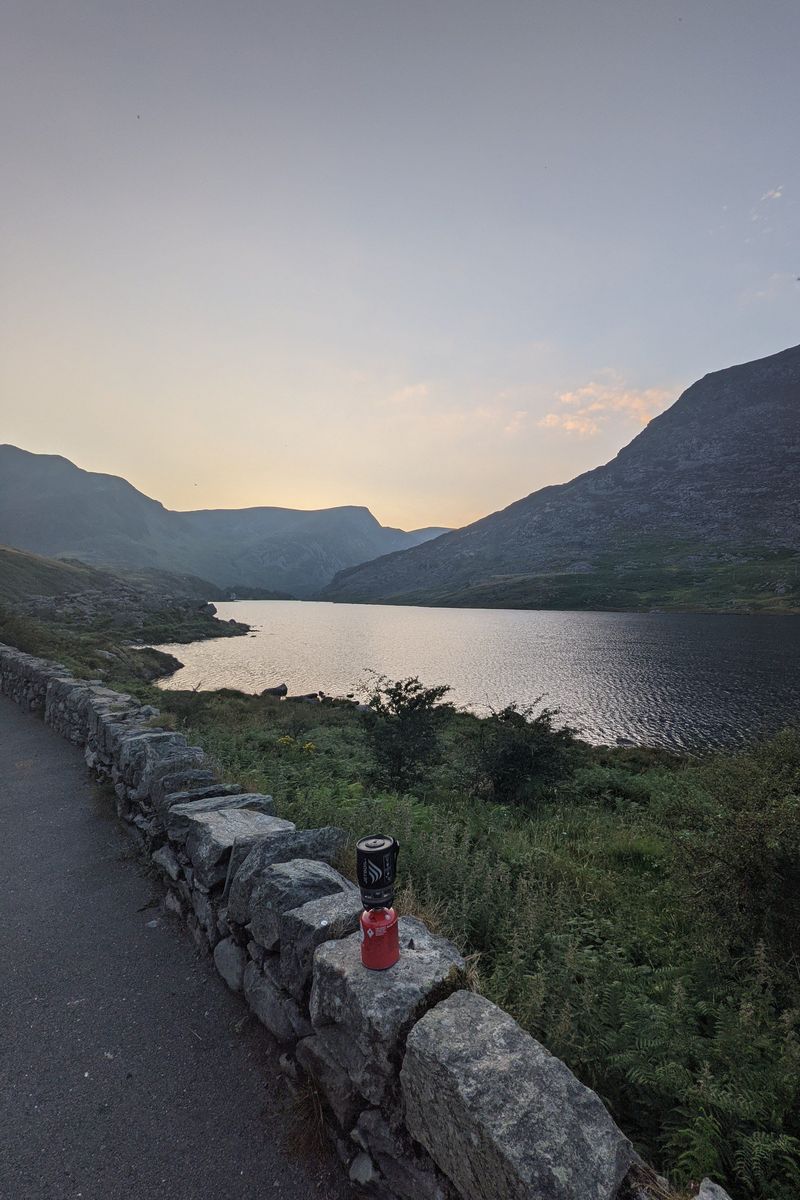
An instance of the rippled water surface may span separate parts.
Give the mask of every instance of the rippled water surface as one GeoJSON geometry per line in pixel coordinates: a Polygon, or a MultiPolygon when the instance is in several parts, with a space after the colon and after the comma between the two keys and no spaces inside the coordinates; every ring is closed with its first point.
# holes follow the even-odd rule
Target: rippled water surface
{"type": "Polygon", "coordinates": [[[320,690],[337,695],[356,690],[369,669],[398,678],[417,674],[425,683],[451,683],[455,703],[480,711],[515,701],[524,704],[542,695],[591,741],[606,742],[622,737],[645,743],[687,748],[738,745],[800,720],[800,617],[782,617],[465,610],[294,602],[244,601],[217,605],[221,619],[235,618],[253,626],[252,636],[165,647],[186,665],[163,685],[167,688],[235,688],[252,693],[285,681],[293,694],[320,690]]]}

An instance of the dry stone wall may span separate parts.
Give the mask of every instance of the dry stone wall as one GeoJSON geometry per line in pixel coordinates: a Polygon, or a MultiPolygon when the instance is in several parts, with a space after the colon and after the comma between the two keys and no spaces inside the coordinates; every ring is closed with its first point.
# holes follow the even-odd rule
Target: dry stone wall
{"type": "Polygon", "coordinates": [[[112,786],[116,810],[165,881],[165,907],[184,921],[199,949],[212,954],[218,973],[286,1049],[281,1062],[294,1087],[312,1086],[321,1100],[330,1134],[355,1186],[379,1200],[645,1200],[647,1172],[597,1096],[498,1007],[465,989],[464,962],[457,949],[413,917],[400,919],[401,960],[387,972],[369,972],[360,964],[358,889],[336,869],[348,839],[340,828],[302,830],[276,815],[272,798],[220,782],[205,755],[180,734],[158,727],[158,711],[97,682],[74,679],[64,668],[0,644],[0,690],[83,749],[89,769],[112,786]]]}

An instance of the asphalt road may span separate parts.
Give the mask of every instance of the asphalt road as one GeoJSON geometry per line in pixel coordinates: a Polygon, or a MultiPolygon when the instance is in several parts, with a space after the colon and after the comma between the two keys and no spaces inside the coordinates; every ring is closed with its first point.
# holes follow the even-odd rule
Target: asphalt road
{"type": "Polygon", "coordinates": [[[277,1069],[275,1045],[238,998],[228,992],[207,958],[199,958],[187,933],[159,908],[154,888],[105,798],[91,783],[80,752],[4,697],[0,697],[0,1200],[275,1200],[342,1200],[350,1194],[336,1162],[290,1149],[299,1120],[277,1069]]]}

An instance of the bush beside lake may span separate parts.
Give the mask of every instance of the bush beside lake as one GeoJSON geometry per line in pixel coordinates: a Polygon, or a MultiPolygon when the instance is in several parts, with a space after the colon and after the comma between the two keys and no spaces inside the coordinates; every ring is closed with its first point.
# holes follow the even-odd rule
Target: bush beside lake
{"type": "Polygon", "coordinates": [[[427,745],[413,784],[400,789],[377,785],[394,758],[377,753],[374,721],[398,722],[385,695],[361,716],[345,706],[288,703],[224,692],[159,694],[173,721],[214,755],[227,776],[274,795],[280,814],[304,825],[340,823],[355,836],[379,830],[395,834],[401,841],[401,903],[472,954],[478,989],[510,1012],[602,1096],[640,1151],[681,1184],[709,1174],[726,1182],[734,1196],[795,1200],[800,1186],[800,979],[797,962],[799,840],[800,734],[789,731],[747,754],[689,762],[656,750],[592,748],[561,732],[555,713],[529,723],[527,746],[518,722],[498,713],[488,721],[446,708],[435,717],[436,754],[427,745]]]}
{"type": "Polygon", "coordinates": [[[416,681],[375,681],[369,710],[360,714],[347,704],[306,704],[232,692],[155,692],[132,650],[98,632],[66,630],[4,615],[0,637],[91,676],[100,663],[107,679],[157,703],[166,723],[183,730],[215,757],[225,777],[274,795],[279,813],[302,825],[339,824],[356,836],[384,830],[401,839],[399,903],[470,953],[475,986],[511,1013],[601,1095],[642,1154],[682,1186],[709,1174],[725,1183],[736,1200],[795,1200],[800,1191],[800,886],[800,733],[791,730],[746,753],[689,761],[655,750],[588,747],[542,706],[528,712],[511,707],[482,720],[449,707],[445,689],[428,689],[416,681]]]}

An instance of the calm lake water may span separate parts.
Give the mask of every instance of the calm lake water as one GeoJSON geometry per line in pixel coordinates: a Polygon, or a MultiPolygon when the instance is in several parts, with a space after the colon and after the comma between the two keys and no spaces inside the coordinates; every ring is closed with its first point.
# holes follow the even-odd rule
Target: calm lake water
{"type": "Polygon", "coordinates": [[[221,619],[235,618],[253,626],[252,636],[165,647],[186,665],[162,685],[166,688],[233,688],[252,693],[286,681],[291,694],[321,690],[333,695],[357,691],[368,669],[397,678],[417,674],[426,684],[450,683],[455,703],[479,711],[513,702],[529,703],[541,695],[592,742],[610,742],[620,736],[641,743],[689,749],[741,745],[788,724],[800,724],[800,617],[777,617],[440,609],[299,602],[242,601],[217,605],[221,619]]]}

